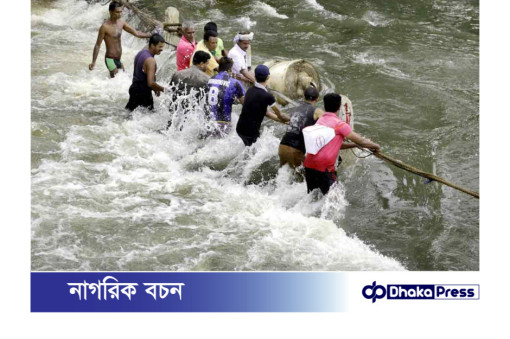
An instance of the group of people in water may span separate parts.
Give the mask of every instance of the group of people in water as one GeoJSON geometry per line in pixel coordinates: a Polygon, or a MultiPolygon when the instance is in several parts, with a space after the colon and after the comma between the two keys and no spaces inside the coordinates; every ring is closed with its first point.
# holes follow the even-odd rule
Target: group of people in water
{"type": "Polygon", "coordinates": [[[334,92],[323,96],[324,110],[316,107],[319,100],[319,90],[312,84],[305,89],[303,101],[287,115],[279,110],[274,95],[268,91],[266,84],[270,76],[270,69],[264,65],[259,65],[252,71],[250,58],[246,55],[254,36],[252,32],[241,32],[236,35],[233,48],[228,51],[224,48],[223,40],[218,37],[217,26],[214,22],[207,23],[204,28],[203,40],[197,43],[195,39],[195,26],[192,22],[184,21],[181,26],[182,36],[176,50],[177,71],[172,76],[169,88],[156,83],[157,64],[154,56],[160,54],[167,43],[160,32],[146,33],[137,31],[121,19],[123,5],[113,0],[109,6],[110,18],[100,27],[89,70],[93,70],[103,39],[106,46],[105,64],[113,78],[120,69],[125,70],[122,61],[121,35],[124,30],[140,38],[149,38],[148,46],[140,51],[135,58],[132,84],[129,89],[129,100],[125,108],[131,111],[138,107],[145,107],[152,110],[154,106],[152,92],[158,97],[162,92],[169,91],[174,95],[187,95],[195,93],[205,98],[209,118],[215,122],[216,128],[214,135],[221,136],[230,133],[232,105],[237,102],[243,105],[236,127],[236,132],[246,146],[250,146],[256,142],[260,135],[260,127],[265,117],[288,125],[278,149],[281,166],[288,164],[292,169],[304,165],[308,193],[318,188],[325,195],[336,181],[336,165],[340,150],[355,147],[367,148],[375,152],[379,151],[380,146],[354,132],[348,124],[339,118],[342,97],[334,92]],[[311,136],[314,132],[322,142],[318,148],[308,152],[303,131],[308,126],[318,126],[309,132],[311,136]],[[249,84],[247,91],[241,82],[249,84]]]}

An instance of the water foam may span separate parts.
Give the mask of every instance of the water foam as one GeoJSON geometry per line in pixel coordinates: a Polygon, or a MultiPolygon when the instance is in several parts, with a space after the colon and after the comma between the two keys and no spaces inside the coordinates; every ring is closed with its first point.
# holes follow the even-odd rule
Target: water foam
{"type": "Polygon", "coordinates": [[[262,12],[268,16],[277,18],[282,19],[286,19],[290,18],[286,15],[277,13],[277,10],[268,4],[259,1],[255,1],[253,4],[256,10],[262,11],[262,12]]]}
{"type": "Polygon", "coordinates": [[[323,15],[327,16],[326,17],[340,20],[344,20],[344,16],[341,15],[337,13],[330,11],[326,9],[320,4],[315,0],[306,0],[306,2],[309,6],[309,8],[314,9],[312,10],[318,11],[323,15]]]}
{"type": "Polygon", "coordinates": [[[393,20],[386,19],[383,15],[374,11],[368,11],[363,15],[362,19],[369,23],[371,26],[378,27],[385,27],[389,25],[393,20]]]}
{"type": "Polygon", "coordinates": [[[244,16],[243,17],[237,18],[234,21],[240,24],[244,29],[248,30],[250,29],[257,24],[257,22],[250,19],[250,17],[244,16]]]}
{"type": "Polygon", "coordinates": [[[317,10],[323,11],[326,9],[323,6],[316,2],[318,1],[315,0],[306,0],[306,4],[307,3],[313,8],[317,10]]]}

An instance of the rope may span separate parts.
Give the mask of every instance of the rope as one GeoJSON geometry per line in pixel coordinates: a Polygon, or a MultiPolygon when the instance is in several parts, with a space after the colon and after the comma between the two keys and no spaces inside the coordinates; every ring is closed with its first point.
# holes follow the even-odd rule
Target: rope
{"type": "Polygon", "coordinates": [[[421,170],[404,163],[399,160],[386,155],[380,152],[373,152],[366,150],[372,154],[369,155],[373,155],[380,159],[384,160],[391,163],[397,167],[426,178],[432,181],[436,181],[446,185],[462,192],[470,195],[478,199],[479,199],[479,193],[465,189],[433,174],[425,172],[421,170]]]}
{"type": "MultiPolygon", "coordinates": [[[[359,156],[354,152],[354,148],[352,148],[350,149],[352,153],[353,153],[356,158],[360,159],[364,159],[368,157],[373,155],[373,153],[369,152],[370,153],[365,156],[359,156]]],[[[364,148],[363,151],[365,151],[364,148]]]]}

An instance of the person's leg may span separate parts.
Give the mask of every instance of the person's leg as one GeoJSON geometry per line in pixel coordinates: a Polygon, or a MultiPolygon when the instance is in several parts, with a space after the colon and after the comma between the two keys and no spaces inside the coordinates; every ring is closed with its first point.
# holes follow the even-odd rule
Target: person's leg
{"type": "Polygon", "coordinates": [[[280,162],[280,167],[284,166],[285,164],[290,163],[288,146],[280,144],[278,149],[278,153],[280,162]]]}
{"type": "Polygon", "coordinates": [[[247,136],[243,135],[238,132],[237,132],[240,138],[242,139],[245,146],[250,146],[254,143],[255,143],[258,138],[258,136],[247,136]]]}
{"type": "Polygon", "coordinates": [[[117,66],[114,59],[105,57],[105,62],[106,66],[109,71],[111,79],[112,77],[113,79],[115,75],[118,71],[117,66]]]}
{"type": "Polygon", "coordinates": [[[336,181],[336,174],[333,172],[323,172],[308,168],[305,168],[305,179],[307,183],[308,194],[309,193],[318,187],[325,196],[328,193],[330,188],[336,181]]]}
{"type": "Polygon", "coordinates": [[[153,99],[151,91],[144,91],[131,86],[129,90],[130,97],[128,102],[125,108],[132,111],[139,106],[145,107],[149,109],[149,110],[153,110],[153,99]]]}
{"type": "Polygon", "coordinates": [[[121,60],[120,59],[118,60],[114,59],[114,61],[116,65],[117,69],[122,69],[120,70],[125,71],[124,66],[121,60]]]}
{"type": "Polygon", "coordinates": [[[320,172],[322,173],[322,177],[320,187],[321,191],[324,195],[328,193],[331,186],[337,181],[335,172],[320,172]]]}
{"type": "Polygon", "coordinates": [[[292,161],[291,166],[292,168],[296,168],[300,166],[304,161],[305,156],[303,152],[298,149],[292,148],[292,161]]]}
{"type": "Polygon", "coordinates": [[[305,167],[305,179],[307,186],[307,193],[309,193],[315,189],[320,187],[320,183],[317,179],[317,175],[321,172],[308,168],[305,167]]]}

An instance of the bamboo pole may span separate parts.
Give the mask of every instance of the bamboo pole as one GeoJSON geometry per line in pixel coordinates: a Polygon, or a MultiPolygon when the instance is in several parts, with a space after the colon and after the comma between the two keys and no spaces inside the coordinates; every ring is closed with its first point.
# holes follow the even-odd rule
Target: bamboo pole
{"type": "Polygon", "coordinates": [[[442,178],[430,173],[425,172],[421,170],[404,163],[397,159],[395,159],[380,152],[373,153],[373,155],[383,160],[387,161],[400,168],[431,180],[439,182],[460,191],[470,195],[478,199],[479,199],[479,193],[477,192],[470,191],[466,189],[451,183],[442,178]]]}
{"type": "Polygon", "coordinates": [[[152,28],[156,28],[157,26],[162,27],[162,23],[157,20],[153,19],[151,16],[139,9],[134,5],[132,4],[127,0],[115,0],[118,2],[123,6],[128,8],[134,12],[143,22],[152,26],[152,28]]]}
{"type": "Polygon", "coordinates": [[[162,23],[159,21],[154,19],[148,14],[138,8],[134,5],[129,2],[129,0],[115,0],[121,3],[125,7],[133,11],[135,15],[137,15],[144,23],[149,25],[153,28],[160,27],[167,31],[171,33],[180,33],[180,28],[182,24],[180,23],[162,23]]]}

